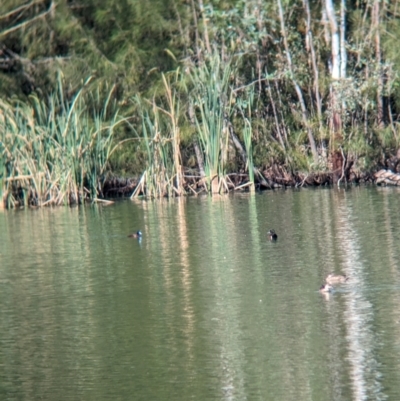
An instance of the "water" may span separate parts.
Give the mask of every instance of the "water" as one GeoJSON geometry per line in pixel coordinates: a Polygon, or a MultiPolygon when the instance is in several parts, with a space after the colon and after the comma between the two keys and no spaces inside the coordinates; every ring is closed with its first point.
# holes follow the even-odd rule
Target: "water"
{"type": "Polygon", "coordinates": [[[205,197],[155,202],[125,201],[106,207],[64,208],[0,212],[0,400],[280,400],[400,400],[400,219],[400,192],[395,188],[371,188],[270,191],[255,196],[239,195],[210,198],[205,197]],[[347,274],[351,280],[327,297],[317,290],[329,272],[347,274]],[[268,242],[266,233],[272,227],[280,235],[276,243],[268,242]],[[140,228],[144,235],[141,242],[126,236],[140,228]]]}

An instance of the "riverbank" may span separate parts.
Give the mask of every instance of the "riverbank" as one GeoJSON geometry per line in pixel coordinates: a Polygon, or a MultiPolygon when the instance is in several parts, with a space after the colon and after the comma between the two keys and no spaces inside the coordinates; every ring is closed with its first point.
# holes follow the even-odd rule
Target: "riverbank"
{"type": "MultiPolygon", "coordinates": [[[[257,191],[286,188],[317,187],[322,186],[333,186],[335,177],[333,172],[317,173],[313,172],[292,174],[288,172],[280,166],[274,166],[263,171],[255,178],[254,189],[257,191]]],[[[136,196],[146,196],[145,191],[138,191],[138,186],[141,178],[128,178],[114,177],[105,181],[102,194],[106,198],[131,197],[133,193],[136,196]]],[[[367,184],[390,185],[400,185],[400,175],[392,173],[386,170],[381,170],[376,173],[357,173],[352,172],[347,176],[340,177],[339,184],[367,184]]],[[[232,173],[226,175],[225,179],[227,187],[224,186],[221,192],[250,191],[253,184],[249,181],[249,174],[232,173]]],[[[183,185],[185,195],[197,195],[211,192],[206,184],[205,179],[198,175],[188,174],[183,176],[184,180],[183,185]]]]}
{"type": "MultiPolygon", "coordinates": [[[[220,193],[235,192],[250,192],[252,188],[256,191],[272,190],[276,189],[329,186],[334,186],[335,175],[331,172],[316,172],[291,174],[282,167],[275,165],[259,173],[255,179],[254,186],[249,180],[248,174],[238,173],[226,174],[225,179],[226,186],[222,185],[220,193]]],[[[69,200],[67,205],[100,202],[107,202],[117,198],[138,197],[146,197],[146,187],[139,189],[140,183],[140,177],[125,178],[113,176],[105,179],[103,184],[99,189],[97,196],[92,198],[88,190],[84,192],[84,196],[69,200]]],[[[389,170],[382,169],[376,172],[356,173],[351,170],[347,176],[340,177],[338,185],[348,184],[353,185],[364,184],[386,186],[400,186],[400,175],[389,170]]],[[[19,188],[13,195],[14,202],[9,206],[4,199],[0,204],[0,208],[11,208],[20,207],[24,205],[28,207],[49,206],[55,206],[57,203],[45,199],[39,200],[36,193],[19,188]],[[26,203],[23,198],[23,194],[30,197],[26,203]]],[[[211,194],[211,188],[201,176],[192,171],[188,171],[182,176],[184,179],[182,184],[183,190],[182,196],[196,196],[202,194],[211,194]]],[[[29,177],[24,177],[22,181],[32,179],[29,177]]]]}

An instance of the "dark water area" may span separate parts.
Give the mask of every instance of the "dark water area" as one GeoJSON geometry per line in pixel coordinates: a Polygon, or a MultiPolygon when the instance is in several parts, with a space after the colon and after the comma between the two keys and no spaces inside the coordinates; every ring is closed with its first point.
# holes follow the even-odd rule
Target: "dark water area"
{"type": "Polygon", "coordinates": [[[255,195],[233,195],[157,201],[123,201],[110,206],[9,211],[0,211],[0,400],[212,400],[400,400],[400,191],[395,188],[358,187],[349,189],[309,189],[268,192],[255,195]],[[328,296],[317,291],[329,272],[348,275],[350,279],[328,296]],[[267,230],[274,228],[279,235],[277,243],[267,241],[267,230]],[[139,228],[143,233],[143,241],[126,237],[139,228]]]}

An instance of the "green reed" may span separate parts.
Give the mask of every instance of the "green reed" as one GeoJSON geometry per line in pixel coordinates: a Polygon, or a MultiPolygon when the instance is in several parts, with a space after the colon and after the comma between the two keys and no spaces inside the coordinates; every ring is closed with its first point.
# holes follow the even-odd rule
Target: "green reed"
{"type": "Polygon", "coordinates": [[[230,115],[232,100],[231,98],[232,94],[229,87],[229,82],[232,72],[231,66],[229,62],[223,63],[219,56],[215,55],[206,63],[196,68],[193,68],[190,75],[192,80],[193,89],[190,95],[195,111],[195,120],[199,142],[201,148],[204,155],[204,167],[208,182],[209,187],[212,193],[219,192],[224,181],[225,177],[226,151],[228,147],[229,135],[226,123],[226,117],[230,115]]]}
{"type": "Polygon", "coordinates": [[[82,87],[71,99],[65,99],[61,81],[57,90],[45,101],[36,96],[31,96],[28,103],[20,103],[0,102],[0,138],[2,159],[0,177],[1,193],[3,201],[8,208],[21,204],[41,206],[80,203],[86,200],[93,200],[98,196],[100,180],[105,171],[112,144],[114,129],[121,121],[116,113],[106,121],[105,116],[108,100],[100,111],[88,110],[86,105],[87,97],[82,87]]]}

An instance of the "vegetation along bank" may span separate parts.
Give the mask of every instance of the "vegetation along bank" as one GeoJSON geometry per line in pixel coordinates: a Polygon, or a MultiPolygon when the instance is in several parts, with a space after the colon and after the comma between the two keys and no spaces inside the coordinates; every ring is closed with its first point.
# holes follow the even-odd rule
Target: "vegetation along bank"
{"type": "Polygon", "coordinates": [[[396,185],[399,168],[400,53],[397,48],[400,35],[400,0],[385,2],[377,0],[322,0],[316,3],[305,0],[214,0],[130,0],[4,0],[0,4],[0,201],[4,206],[69,204],[122,195],[158,197],[294,186],[336,184],[348,182],[377,182],[396,185]]]}

